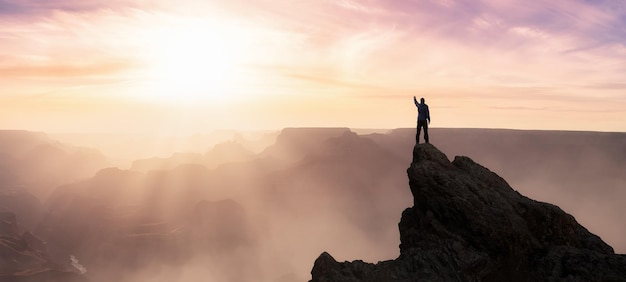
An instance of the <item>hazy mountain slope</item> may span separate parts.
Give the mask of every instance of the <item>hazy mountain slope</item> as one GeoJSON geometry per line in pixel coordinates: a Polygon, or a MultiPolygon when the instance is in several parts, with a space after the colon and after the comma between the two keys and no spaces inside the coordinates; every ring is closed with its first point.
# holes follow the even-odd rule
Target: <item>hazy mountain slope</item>
{"type": "MultiPolygon", "coordinates": [[[[115,169],[104,169],[91,179],[58,188],[46,204],[50,213],[38,230],[61,251],[73,252],[92,273],[112,269],[112,265],[137,265],[137,269],[149,268],[150,264],[139,262],[162,260],[169,265],[190,261],[201,255],[212,261],[219,246],[233,246],[219,252],[219,257],[230,255],[234,263],[247,265],[252,277],[265,277],[270,281],[278,277],[303,277],[307,270],[306,261],[318,254],[325,238],[330,238],[329,228],[344,226],[334,232],[348,236],[365,232],[366,236],[353,238],[353,244],[336,244],[337,249],[347,254],[355,252],[374,258],[394,256],[397,252],[380,253],[397,244],[398,231],[388,227],[396,225],[393,218],[407,202],[406,181],[402,179],[402,169],[406,164],[373,142],[344,129],[326,131],[312,140],[289,137],[293,134],[300,136],[296,129],[289,129],[278,143],[252,160],[226,164],[212,170],[200,165],[182,165],[175,168],[144,173],[115,169]],[[144,230],[149,227],[156,228],[148,233],[157,235],[169,256],[158,253],[153,255],[154,248],[125,247],[130,230],[144,230]],[[213,210],[202,203],[220,200],[230,198],[243,205],[243,213],[225,207],[208,215],[201,215],[213,210]],[[294,237],[310,241],[317,237],[318,243],[290,244],[294,237]],[[207,246],[207,252],[199,254],[196,249],[188,249],[186,245],[207,246]],[[356,204],[358,212],[346,213],[346,205],[356,204]],[[272,261],[263,261],[261,253],[273,253],[272,261]],[[196,222],[197,217],[208,220],[206,228],[196,222]],[[380,247],[369,249],[363,247],[380,241],[380,247]],[[235,255],[241,247],[247,248],[246,255],[235,255]],[[111,265],[103,265],[102,257],[108,257],[111,265]],[[325,223],[322,229],[311,222],[325,223]],[[260,269],[250,267],[256,264],[260,269]]],[[[315,136],[315,132],[305,128],[303,136],[315,136]]],[[[240,281],[232,273],[227,275],[231,281],[240,281]]]]}
{"type": "Polygon", "coordinates": [[[393,218],[407,202],[407,192],[402,190],[406,183],[402,178],[402,164],[396,157],[369,140],[350,132],[345,132],[340,136],[326,140],[294,166],[271,174],[270,185],[263,193],[263,203],[270,212],[272,228],[277,229],[289,238],[310,238],[306,246],[297,248],[299,258],[315,256],[315,252],[330,244],[341,254],[359,254],[372,258],[392,257],[397,253],[388,247],[397,245],[397,231],[392,228],[396,224],[393,218]],[[351,241],[350,245],[340,242],[351,241]],[[332,243],[334,237],[337,241],[332,243]]]}
{"type": "Polygon", "coordinates": [[[220,165],[228,163],[246,161],[255,157],[255,155],[241,144],[234,141],[230,141],[217,144],[204,154],[196,153],[176,153],[168,158],[159,158],[141,159],[133,161],[131,169],[141,171],[171,169],[184,164],[201,164],[208,168],[214,168],[220,165]]]}
{"type": "Polygon", "coordinates": [[[12,130],[0,130],[0,189],[25,189],[40,199],[45,199],[56,186],[82,178],[91,176],[98,170],[107,165],[105,157],[96,150],[71,146],[48,138],[44,133],[12,130]]]}
{"type": "Polygon", "coordinates": [[[345,133],[351,131],[347,128],[284,128],[277,137],[275,144],[268,147],[259,155],[262,157],[269,157],[289,163],[300,161],[304,156],[311,152],[317,151],[324,142],[325,141],[331,138],[338,137],[345,133]]]}
{"type": "MultiPolygon", "coordinates": [[[[398,255],[397,215],[412,202],[403,170],[411,163],[410,152],[414,143],[414,130],[403,129],[384,134],[357,135],[344,128],[317,129],[313,128],[288,128],[279,133],[276,143],[259,154],[245,155],[246,159],[223,164],[215,168],[208,168],[201,164],[182,164],[172,168],[142,172],[111,168],[100,171],[92,178],[59,187],[45,204],[50,213],[37,230],[51,244],[50,249],[63,255],[74,253],[91,273],[118,273],[127,279],[158,281],[194,281],[195,277],[210,277],[222,281],[244,281],[305,280],[310,270],[310,261],[326,249],[338,258],[361,258],[371,261],[390,259],[398,255]],[[228,203],[232,201],[242,208],[233,208],[229,204],[205,205],[200,203],[228,203]],[[197,218],[206,219],[207,223],[198,223],[197,218]],[[219,238],[205,241],[200,238],[219,238]],[[219,250],[222,245],[231,247],[219,250]]],[[[557,172],[568,169],[569,177],[587,176],[581,183],[609,183],[598,189],[594,186],[582,187],[584,191],[604,189],[611,198],[621,192],[612,181],[620,178],[608,173],[603,181],[598,181],[594,173],[575,173],[578,167],[565,163],[608,154],[604,152],[595,153],[575,139],[561,150],[553,149],[561,144],[555,141],[536,148],[530,146],[547,137],[540,134],[529,139],[521,138],[524,132],[515,131],[507,138],[509,131],[453,130],[449,132],[433,129],[433,142],[447,144],[455,150],[471,150],[469,155],[487,158],[499,168],[516,173],[517,179],[528,181],[544,181],[533,185],[528,182],[519,189],[539,188],[541,192],[555,189],[544,184],[564,184],[557,172]],[[541,156],[549,158],[551,162],[535,162],[541,156]],[[512,148],[524,148],[529,150],[527,155],[512,148]],[[439,140],[446,133],[449,143],[439,140]],[[531,178],[521,177],[525,171],[531,178]]],[[[603,229],[589,228],[604,239],[606,234],[619,235],[621,214],[612,218],[604,216],[596,209],[592,212],[573,213],[578,219],[593,213],[603,229]]],[[[591,198],[553,190],[561,194],[559,200],[584,206],[591,198]]],[[[620,198],[597,199],[605,210],[620,210],[620,198]]],[[[608,138],[605,147],[615,155],[622,147],[609,144],[620,141],[608,138]]],[[[618,170],[624,167],[616,157],[603,161],[618,170]]],[[[236,152],[240,150],[222,150],[226,155],[236,152]]]]}
{"type": "Polygon", "coordinates": [[[33,230],[39,222],[45,211],[43,206],[39,200],[31,194],[23,190],[18,189],[14,190],[8,190],[0,190],[0,212],[10,212],[15,214],[20,221],[20,226],[21,226],[28,230],[33,230]]]}
{"type": "MultiPolygon", "coordinates": [[[[125,170],[113,169],[102,170],[90,179],[58,188],[46,204],[49,211],[37,230],[47,241],[57,255],[75,254],[89,271],[88,276],[95,281],[106,281],[130,279],[145,269],[180,266],[197,256],[217,253],[214,263],[219,263],[218,259],[241,247],[253,244],[249,230],[244,207],[233,201],[213,201],[208,197],[210,188],[207,169],[199,165],[180,166],[172,171],[154,171],[147,174],[125,170]]],[[[149,272],[145,279],[155,281],[149,272]]]]}

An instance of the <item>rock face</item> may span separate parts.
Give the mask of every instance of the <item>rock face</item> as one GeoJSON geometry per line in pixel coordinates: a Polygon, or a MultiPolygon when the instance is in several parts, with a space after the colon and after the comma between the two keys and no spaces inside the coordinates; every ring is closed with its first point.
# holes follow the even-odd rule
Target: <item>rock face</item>
{"type": "Polygon", "coordinates": [[[456,157],[451,163],[445,155],[430,144],[421,144],[414,147],[412,164],[407,170],[410,188],[414,198],[414,206],[405,210],[399,223],[400,237],[400,255],[397,259],[374,264],[357,261],[340,263],[327,253],[320,254],[312,270],[312,281],[576,281],[626,281],[626,255],[616,255],[612,248],[578,223],[573,217],[554,205],[538,202],[523,196],[511,188],[504,179],[466,157],[456,157]]]}

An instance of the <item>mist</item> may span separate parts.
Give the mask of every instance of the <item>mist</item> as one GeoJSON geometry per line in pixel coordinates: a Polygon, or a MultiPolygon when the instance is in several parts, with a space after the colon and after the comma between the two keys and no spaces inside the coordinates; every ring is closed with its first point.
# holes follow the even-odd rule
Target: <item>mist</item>
{"type": "MultiPolygon", "coordinates": [[[[396,258],[399,254],[398,221],[403,210],[413,204],[406,174],[415,140],[414,129],[398,129],[388,131],[340,128],[288,128],[278,132],[242,132],[226,131],[194,136],[170,146],[142,147],[149,139],[124,139],[117,135],[49,135],[26,132],[2,132],[0,161],[0,210],[15,213],[22,228],[45,242],[47,255],[63,269],[77,273],[92,281],[307,281],[314,261],[322,251],[332,252],[338,261],[358,259],[374,262],[396,258]],[[43,155],[41,147],[52,146],[62,153],[43,155]],[[34,158],[46,168],[23,165],[34,158]]],[[[432,128],[431,141],[450,157],[466,155],[503,177],[512,187],[530,198],[555,204],[576,217],[579,222],[612,246],[618,254],[626,252],[626,225],[620,217],[626,210],[621,203],[626,195],[624,167],[626,152],[626,134],[617,133],[459,129],[432,128]]]]}

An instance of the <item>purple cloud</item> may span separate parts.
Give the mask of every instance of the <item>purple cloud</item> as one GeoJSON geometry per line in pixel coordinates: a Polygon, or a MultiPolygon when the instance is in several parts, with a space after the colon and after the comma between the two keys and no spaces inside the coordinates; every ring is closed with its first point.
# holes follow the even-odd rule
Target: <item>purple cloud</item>
{"type": "Polygon", "coordinates": [[[108,10],[115,11],[130,8],[141,9],[148,8],[144,5],[133,0],[111,0],[107,1],[87,0],[0,0],[0,18],[11,18],[19,20],[28,20],[33,17],[45,17],[55,12],[79,13],[90,12],[101,10],[108,10]]]}

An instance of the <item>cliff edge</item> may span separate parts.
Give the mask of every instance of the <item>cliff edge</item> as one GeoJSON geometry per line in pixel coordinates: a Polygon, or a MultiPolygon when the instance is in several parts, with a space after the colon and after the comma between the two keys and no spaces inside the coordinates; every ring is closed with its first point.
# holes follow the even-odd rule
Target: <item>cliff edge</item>
{"type": "Polygon", "coordinates": [[[329,254],[325,252],[318,257],[311,272],[313,282],[332,281],[592,281],[626,281],[626,255],[616,255],[612,248],[577,222],[574,217],[564,212],[557,206],[532,200],[512,189],[504,179],[466,157],[457,157],[451,162],[435,147],[429,144],[419,144],[414,147],[412,164],[407,170],[409,184],[414,200],[414,206],[404,210],[399,226],[400,236],[400,255],[397,259],[371,264],[359,260],[351,262],[338,262],[329,254]]]}

